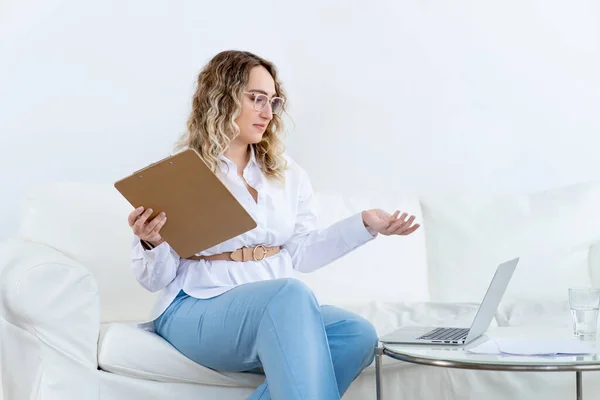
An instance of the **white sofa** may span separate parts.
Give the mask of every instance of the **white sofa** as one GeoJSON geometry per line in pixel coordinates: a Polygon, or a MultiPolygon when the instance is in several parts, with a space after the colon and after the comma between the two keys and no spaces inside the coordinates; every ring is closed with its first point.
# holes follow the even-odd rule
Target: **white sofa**
{"type": "MultiPolygon", "coordinates": [[[[131,233],[125,219],[131,207],[110,184],[62,183],[53,182],[34,189],[24,203],[19,232],[0,246],[0,303],[1,365],[4,400],[41,399],[79,400],[112,399],[245,399],[262,380],[262,375],[218,372],[201,367],[188,360],[158,336],[134,327],[147,316],[155,296],[137,284],[129,267],[131,233]]],[[[567,287],[600,284],[600,184],[590,183],[532,194],[430,193],[419,194],[388,191],[366,194],[317,193],[322,225],[326,225],[346,215],[370,207],[405,210],[418,216],[424,227],[409,237],[381,237],[313,274],[294,274],[312,287],[321,302],[345,307],[371,320],[380,336],[402,325],[425,325],[468,326],[498,263],[514,256],[522,257],[493,324],[505,326],[552,326],[570,329],[567,287]]],[[[386,399],[562,399],[574,397],[574,373],[485,372],[417,366],[385,358],[383,381],[386,399]]],[[[344,400],[375,399],[374,362],[351,386],[344,400]]],[[[583,374],[585,398],[600,397],[600,373],[588,372],[583,374]]]]}

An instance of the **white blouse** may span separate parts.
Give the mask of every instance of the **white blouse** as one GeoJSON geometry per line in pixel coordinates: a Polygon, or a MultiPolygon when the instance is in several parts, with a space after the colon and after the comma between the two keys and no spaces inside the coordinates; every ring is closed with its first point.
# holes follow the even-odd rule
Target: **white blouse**
{"type": "MultiPolygon", "coordinates": [[[[365,228],[360,212],[323,229],[317,229],[313,191],[306,172],[287,155],[288,168],[285,172],[285,182],[265,178],[252,152],[250,160],[242,173],[246,182],[258,192],[258,200],[254,200],[237,171],[237,166],[225,157],[221,157],[223,162],[217,175],[257,223],[256,228],[201,252],[196,255],[210,255],[232,251],[247,246],[281,246],[281,252],[260,261],[198,260],[183,259],[165,242],[150,250],[145,250],[138,237],[134,235],[132,249],[132,268],[138,282],[150,292],[162,291],[149,318],[150,322],[161,315],[181,290],[195,298],[210,298],[221,294],[241,284],[290,276],[293,269],[303,272],[314,271],[337,259],[374,238],[377,233],[365,228]]],[[[145,326],[152,329],[150,324],[145,326]]]]}

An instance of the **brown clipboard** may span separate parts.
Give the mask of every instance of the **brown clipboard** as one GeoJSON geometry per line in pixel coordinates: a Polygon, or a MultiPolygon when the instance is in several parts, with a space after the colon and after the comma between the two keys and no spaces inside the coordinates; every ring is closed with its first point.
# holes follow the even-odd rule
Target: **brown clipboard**
{"type": "Polygon", "coordinates": [[[182,258],[186,258],[257,227],[256,222],[221,181],[208,167],[194,149],[187,149],[150,165],[114,183],[114,187],[121,193],[134,208],[142,206],[153,210],[150,220],[163,211],[167,214],[167,221],[160,231],[161,236],[182,258]]]}

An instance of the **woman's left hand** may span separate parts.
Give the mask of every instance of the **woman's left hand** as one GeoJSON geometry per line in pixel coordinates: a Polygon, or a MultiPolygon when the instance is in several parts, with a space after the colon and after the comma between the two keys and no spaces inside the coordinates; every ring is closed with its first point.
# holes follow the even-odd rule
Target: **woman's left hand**
{"type": "Polygon", "coordinates": [[[367,228],[370,228],[384,235],[409,235],[416,231],[420,226],[420,224],[414,224],[415,218],[414,214],[409,217],[406,212],[399,216],[400,212],[398,210],[392,215],[380,209],[370,209],[362,212],[363,222],[367,228]]]}

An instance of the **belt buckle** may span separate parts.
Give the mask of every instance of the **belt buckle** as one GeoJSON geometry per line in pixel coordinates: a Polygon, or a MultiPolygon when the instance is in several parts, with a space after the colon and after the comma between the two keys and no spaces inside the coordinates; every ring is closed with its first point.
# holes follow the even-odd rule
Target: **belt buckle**
{"type": "Polygon", "coordinates": [[[253,248],[252,255],[253,259],[257,262],[261,261],[265,259],[267,254],[267,251],[264,245],[258,245],[253,248]],[[256,256],[256,251],[259,247],[260,248],[263,250],[262,258],[258,259],[256,256]]]}

